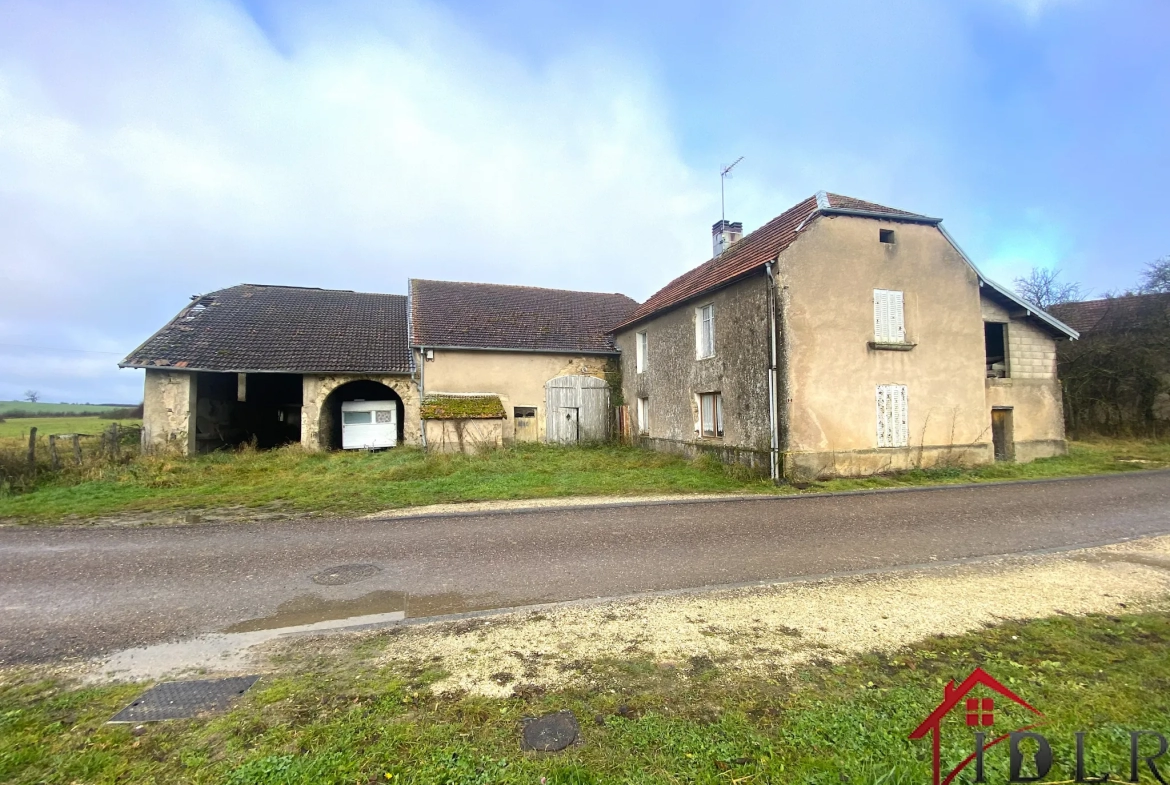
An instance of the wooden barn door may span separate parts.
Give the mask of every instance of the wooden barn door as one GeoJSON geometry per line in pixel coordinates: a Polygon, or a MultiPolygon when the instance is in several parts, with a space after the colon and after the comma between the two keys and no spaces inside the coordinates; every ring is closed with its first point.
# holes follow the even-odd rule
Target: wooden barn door
{"type": "Polygon", "coordinates": [[[609,414],[608,386],[605,381],[592,376],[575,375],[557,377],[546,382],[546,438],[549,443],[574,444],[584,441],[604,441],[608,436],[609,414]]]}

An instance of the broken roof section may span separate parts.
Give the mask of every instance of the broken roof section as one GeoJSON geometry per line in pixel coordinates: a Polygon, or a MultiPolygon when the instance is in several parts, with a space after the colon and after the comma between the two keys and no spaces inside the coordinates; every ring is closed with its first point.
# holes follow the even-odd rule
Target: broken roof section
{"type": "Polygon", "coordinates": [[[616,350],[609,332],[614,325],[626,319],[637,307],[637,302],[622,294],[585,292],[518,286],[411,279],[410,284],[412,345],[420,347],[586,354],[615,354],[616,350]]]}
{"type": "Polygon", "coordinates": [[[1078,337],[1077,332],[1055,318],[1021,299],[1018,295],[984,276],[941,225],[943,220],[846,196],[821,191],[792,207],[743,238],[722,253],[673,280],[643,303],[623,322],[615,322],[614,331],[626,328],[761,270],[764,265],[774,260],[790,246],[809,223],[822,216],[843,215],[936,226],[976,273],[983,285],[997,298],[1012,303],[1028,315],[1034,317],[1055,333],[1072,338],[1078,337]]]}
{"type": "Polygon", "coordinates": [[[400,295],[360,293],[342,290],[244,284],[200,296],[120,363],[120,367],[150,368],[161,367],[227,372],[301,372],[411,373],[413,368],[407,333],[407,297],[400,295]]]}

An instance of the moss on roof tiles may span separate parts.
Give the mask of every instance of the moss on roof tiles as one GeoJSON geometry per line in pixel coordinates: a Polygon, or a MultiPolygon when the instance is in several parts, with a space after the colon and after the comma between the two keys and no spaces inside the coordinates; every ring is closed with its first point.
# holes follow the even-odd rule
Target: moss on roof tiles
{"type": "Polygon", "coordinates": [[[424,398],[421,407],[421,418],[428,420],[488,419],[501,419],[506,417],[506,413],[499,397],[489,395],[477,396],[429,395],[424,398]]]}

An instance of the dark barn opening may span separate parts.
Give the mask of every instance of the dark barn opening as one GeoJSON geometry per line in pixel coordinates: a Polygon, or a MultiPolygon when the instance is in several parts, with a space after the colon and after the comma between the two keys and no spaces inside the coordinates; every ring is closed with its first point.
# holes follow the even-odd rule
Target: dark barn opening
{"type": "Polygon", "coordinates": [[[342,449],[342,427],[341,404],[348,401],[382,401],[386,400],[395,402],[397,413],[397,442],[400,446],[404,441],[404,406],[398,394],[388,386],[372,380],[356,380],[339,386],[328,395],[321,411],[320,431],[323,448],[333,450],[342,449]]]}
{"type": "Polygon", "coordinates": [[[247,374],[199,372],[197,376],[196,445],[198,453],[236,447],[253,441],[259,449],[269,449],[300,441],[303,386],[300,374],[264,373],[247,374]]]}
{"type": "Polygon", "coordinates": [[[985,343],[986,371],[988,377],[1004,378],[1008,377],[1006,350],[1007,343],[1006,338],[1006,324],[995,322],[985,322],[985,343]]]}

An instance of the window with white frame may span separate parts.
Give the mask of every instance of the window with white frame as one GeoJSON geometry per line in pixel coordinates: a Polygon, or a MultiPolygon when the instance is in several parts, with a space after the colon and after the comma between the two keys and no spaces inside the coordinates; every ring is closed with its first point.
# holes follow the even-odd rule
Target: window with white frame
{"type": "Polygon", "coordinates": [[[704,393],[699,395],[700,421],[700,433],[702,437],[714,438],[723,436],[723,422],[722,397],[720,393],[704,393]]]}
{"type": "Polygon", "coordinates": [[[701,359],[713,357],[715,353],[714,322],[714,304],[707,304],[696,309],[695,314],[696,338],[696,358],[701,359]]]}
{"type": "Polygon", "coordinates": [[[649,424],[649,401],[648,397],[638,397],[636,404],[637,426],[639,435],[648,435],[650,431],[649,424]]]}
{"type": "Polygon", "coordinates": [[[897,344],[906,342],[904,317],[903,292],[890,290],[875,289],[873,293],[874,297],[874,342],[881,344],[897,344]]]}
{"type": "Polygon", "coordinates": [[[643,331],[636,333],[636,369],[637,373],[641,373],[645,371],[647,366],[647,359],[648,339],[647,332],[643,331]]]}
{"type": "Polygon", "coordinates": [[[907,386],[895,384],[883,384],[876,387],[877,443],[878,448],[890,448],[905,447],[909,445],[908,404],[907,386]]]}

